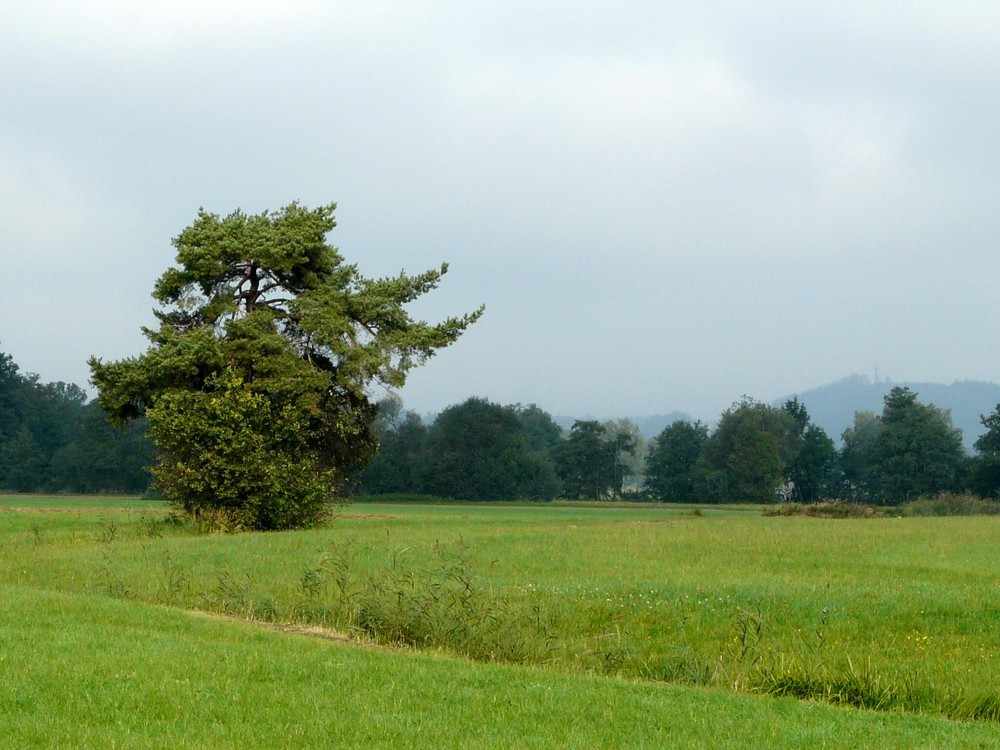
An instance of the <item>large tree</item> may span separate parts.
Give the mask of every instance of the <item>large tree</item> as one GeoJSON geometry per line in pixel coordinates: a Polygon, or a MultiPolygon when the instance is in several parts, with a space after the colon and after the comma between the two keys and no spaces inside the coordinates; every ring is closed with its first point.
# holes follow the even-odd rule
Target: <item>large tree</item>
{"type": "Polygon", "coordinates": [[[677,420],[663,429],[650,445],[646,461],[645,489],[654,499],[664,502],[678,502],[687,503],[697,501],[703,486],[698,469],[699,462],[709,437],[708,427],[699,421],[677,420]]]}
{"type": "Polygon", "coordinates": [[[433,494],[466,500],[551,499],[559,487],[553,464],[546,452],[532,450],[531,438],[521,419],[518,407],[500,405],[481,398],[470,398],[441,412],[428,432],[428,460],[430,465],[427,487],[433,494]]]}
{"type": "Polygon", "coordinates": [[[953,427],[949,413],[929,404],[922,404],[917,399],[917,394],[905,387],[894,387],[884,398],[884,407],[872,452],[878,478],[876,485],[880,502],[891,504],[902,502],[923,494],[938,492],[952,488],[964,456],[961,431],[953,427]]]}
{"type": "Polygon", "coordinates": [[[835,445],[824,430],[813,423],[805,406],[796,397],[785,402],[782,409],[791,416],[794,424],[790,438],[799,445],[784,472],[794,488],[792,495],[796,501],[811,502],[834,496],[840,488],[840,476],[838,454],[835,445]]]}
{"type": "Polygon", "coordinates": [[[801,449],[801,422],[791,411],[773,407],[745,396],[721,415],[719,423],[706,444],[703,459],[710,496],[718,502],[764,503],[774,501],[779,487],[786,478],[787,469],[801,449]]]}
{"type": "Polygon", "coordinates": [[[878,474],[874,456],[874,450],[881,426],[880,418],[872,411],[859,411],[854,414],[853,424],[845,429],[842,434],[843,447],[840,456],[840,461],[843,477],[842,495],[848,500],[867,501],[877,499],[878,474]]]}
{"type": "Polygon", "coordinates": [[[953,427],[949,413],[932,405],[919,403],[916,392],[904,387],[895,387],[885,396],[882,414],[877,416],[870,412],[856,412],[854,426],[844,431],[841,460],[849,497],[887,504],[896,504],[924,494],[932,494],[955,487],[959,473],[965,461],[960,430],[953,427]]]}
{"type": "Polygon", "coordinates": [[[555,456],[557,470],[563,482],[564,493],[571,498],[599,500],[607,496],[620,496],[627,468],[623,460],[624,453],[631,450],[632,444],[627,433],[617,434],[609,432],[606,426],[595,420],[577,420],[573,425],[567,438],[556,445],[555,456]]]}
{"type": "Polygon", "coordinates": [[[278,211],[252,215],[237,211],[223,218],[205,211],[174,240],[177,266],[169,268],[155,284],[153,295],[163,308],[156,313],[160,326],[143,330],[152,344],[142,356],[109,363],[91,358],[92,380],[99,390],[101,404],[118,424],[147,414],[150,435],[159,449],[153,478],[165,497],[190,513],[212,512],[228,525],[247,528],[281,528],[315,523],[327,496],[370,457],[376,442],[371,428],[376,413],[368,391],[373,383],[402,387],[409,370],[454,341],[483,311],[430,324],[412,319],[404,306],[437,286],[448,266],[416,275],[373,279],[365,277],[325,239],[335,225],[333,204],[311,210],[294,203],[278,211]]]}

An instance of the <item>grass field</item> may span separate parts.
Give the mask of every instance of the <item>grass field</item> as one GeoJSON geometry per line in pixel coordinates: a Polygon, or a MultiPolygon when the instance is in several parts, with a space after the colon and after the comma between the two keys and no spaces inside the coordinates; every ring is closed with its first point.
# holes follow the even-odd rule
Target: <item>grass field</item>
{"type": "Polygon", "coordinates": [[[857,519],[765,518],[750,510],[647,507],[354,505],[346,508],[324,529],[280,534],[204,535],[172,522],[156,503],[125,499],[0,497],[0,531],[0,681],[0,722],[17,746],[541,747],[1000,747],[1000,519],[857,519]]]}

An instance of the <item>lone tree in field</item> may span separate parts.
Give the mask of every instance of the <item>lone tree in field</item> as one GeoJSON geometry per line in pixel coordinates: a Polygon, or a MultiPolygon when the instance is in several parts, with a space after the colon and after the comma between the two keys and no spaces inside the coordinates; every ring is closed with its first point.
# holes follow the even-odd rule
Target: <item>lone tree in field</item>
{"type": "Polygon", "coordinates": [[[177,267],[169,268],[156,283],[153,296],[162,306],[157,329],[143,329],[152,346],[141,356],[107,364],[93,357],[89,363],[102,405],[118,425],[147,414],[150,436],[159,450],[152,476],[164,497],[190,514],[207,514],[233,528],[278,529],[315,524],[328,497],[350,472],[363,466],[377,447],[372,428],[375,412],[368,388],[375,383],[400,388],[409,370],[453,342],[482,314],[482,309],[432,325],[412,319],[403,306],[436,287],[448,266],[417,275],[367,279],[325,240],[335,225],[333,204],[311,210],[294,203],[280,210],[253,216],[237,211],[224,218],[203,211],[175,240],[177,267]]]}

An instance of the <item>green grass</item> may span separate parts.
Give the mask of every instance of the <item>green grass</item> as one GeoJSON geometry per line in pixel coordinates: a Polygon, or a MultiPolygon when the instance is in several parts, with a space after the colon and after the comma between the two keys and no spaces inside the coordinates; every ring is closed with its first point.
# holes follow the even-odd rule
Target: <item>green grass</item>
{"type": "MultiPolygon", "coordinates": [[[[349,746],[371,735],[376,746],[471,746],[994,747],[1000,716],[1000,603],[1000,518],[889,518],[867,519],[766,518],[744,509],[708,508],[698,517],[688,508],[651,507],[362,505],[347,507],[324,529],[279,534],[203,535],[177,525],[146,500],[36,498],[31,510],[0,513],[0,546],[5,680],[36,703],[6,701],[2,711],[36,710],[99,735],[66,737],[65,745],[107,746],[117,721],[134,747],[161,730],[176,740],[199,726],[207,727],[191,746],[315,746],[318,737],[349,746]],[[163,666],[136,670],[128,691],[163,696],[163,709],[136,709],[138,717],[88,721],[58,681],[59,672],[91,671],[103,685],[114,672],[128,676],[130,659],[163,666]],[[207,619],[178,610],[214,611],[245,619],[310,624],[422,648],[424,653],[374,650],[303,638],[245,623],[207,619]],[[340,713],[336,731],[319,720],[286,741],[245,725],[254,711],[293,727],[300,712],[340,713]],[[320,679],[301,664],[320,658],[351,664],[352,686],[342,700],[310,686],[320,679]],[[480,687],[434,709],[420,701],[462,684],[480,687]],[[384,705],[387,681],[401,710],[368,715],[369,705],[384,705]],[[424,715],[451,727],[448,742],[426,732],[424,715]],[[239,670],[260,661],[274,676],[242,680],[239,670]],[[182,703],[192,684],[205,691],[196,706],[182,703]],[[183,674],[176,685],[158,673],[173,664],[183,674]],[[195,640],[206,656],[179,655],[195,640]],[[851,711],[831,704],[870,707],[878,712],[851,711]],[[231,692],[248,696],[231,705],[231,692]]],[[[38,716],[20,723],[22,744],[30,745],[29,725],[46,726],[38,716]]],[[[21,497],[0,499],[0,507],[28,507],[21,497]]]]}
{"type": "Polygon", "coordinates": [[[361,648],[133,602],[8,586],[0,589],[0,641],[2,645],[0,718],[6,747],[279,748],[347,747],[432,748],[705,748],[789,747],[804,748],[995,748],[995,728],[985,724],[964,724],[938,719],[842,710],[798,701],[734,695],[721,691],[647,684],[534,669],[486,665],[432,655],[361,648]]]}
{"type": "Polygon", "coordinates": [[[42,513],[49,515],[57,512],[96,513],[125,512],[142,512],[156,514],[165,514],[169,512],[169,506],[163,501],[149,498],[130,496],[90,496],[25,494],[13,495],[0,495],[0,511],[19,511],[23,513],[42,513]]]}

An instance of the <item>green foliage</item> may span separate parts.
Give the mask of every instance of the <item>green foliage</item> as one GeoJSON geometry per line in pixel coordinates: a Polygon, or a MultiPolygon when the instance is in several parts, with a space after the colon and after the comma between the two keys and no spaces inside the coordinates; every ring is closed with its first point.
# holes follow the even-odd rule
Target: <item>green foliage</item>
{"type": "Polygon", "coordinates": [[[939,492],[951,488],[964,455],[961,440],[961,432],[952,427],[949,413],[917,401],[917,394],[906,388],[896,387],[886,396],[878,434],[872,450],[872,458],[878,474],[877,490],[881,501],[890,504],[902,502],[923,494],[939,492]]]}
{"type": "Polygon", "coordinates": [[[156,483],[166,497],[193,517],[213,510],[219,526],[232,529],[279,529],[313,525],[320,517],[326,499],[332,494],[335,477],[333,471],[316,466],[307,445],[307,425],[302,414],[287,404],[280,408],[261,394],[253,392],[236,373],[229,371],[208,380],[203,391],[174,391],[163,394],[147,412],[150,435],[163,454],[153,470],[156,483]]]}
{"type": "Polygon", "coordinates": [[[115,430],[108,425],[97,402],[87,403],[85,392],[76,385],[63,383],[40,383],[36,375],[21,375],[10,356],[0,352],[0,488],[22,492],[144,492],[149,486],[149,477],[145,469],[150,459],[151,447],[144,437],[145,423],[141,421],[128,431],[115,430]]]}
{"type": "Polygon", "coordinates": [[[1000,515],[1000,500],[978,497],[969,493],[942,492],[936,495],[917,498],[902,504],[896,509],[901,516],[989,516],[1000,515]]]}
{"type": "MultiPolygon", "coordinates": [[[[428,433],[428,475],[426,489],[433,494],[467,500],[550,499],[555,496],[558,486],[553,464],[546,450],[532,450],[532,437],[526,430],[520,407],[507,407],[478,398],[471,398],[460,404],[447,408],[438,416],[428,433]]],[[[532,414],[532,420],[539,423],[538,414],[532,414]]],[[[536,431],[535,442],[541,442],[536,431]]]]}
{"type": "Polygon", "coordinates": [[[856,413],[854,426],[845,431],[841,462],[846,482],[845,494],[848,498],[892,505],[951,489],[957,484],[966,462],[960,431],[952,426],[949,413],[934,406],[920,403],[915,392],[903,387],[895,387],[886,395],[882,414],[878,418],[870,412],[856,413]]]}
{"type": "Polygon", "coordinates": [[[560,438],[561,431],[549,414],[535,405],[500,406],[483,399],[473,398],[444,410],[428,429],[417,414],[404,410],[399,397],[390,396],[380,401],[375,429],[379,439],[379,451],[359,478],[354,491],[364,494],[409,493],[449,499],[480,500],[552,499],[557,494],[559,484],[552,457],[553,448],[560,438]]]}
{"type": "Polygon", "coordinates": [[[787,465],[794,459],[801,447],[799,422],[788,412],[745,397],[722,414],[719,424],[706,444],[704,455],[710,495],[716,502],[761,503],[774,502],[778,487],[783,481],[787,465]]]}
{"type": "Polygon", "coordinates": [[[870,411],[855,412],[853,425],[845,430],[842,436],[843,446],[841,453],[841,463],[845,484],[842,492],[847,499],[868,500],[877,498],[876,487],[878,479],[873,453],[880,428],[880,418],[870,411]]]}
{"type": "Polygon", "coordinates": [[[972,488],[980,495],[994,498],[1000,495],[1000,403],[989,415],[980,415],[980,422],[987,431],[977,439],[974,445],[976,453],[969,468],[969,482],[972,488]]]}
{"type": "Polygon", "coordinates": [[[557,445],[555,454],[558,473],[563,483],[564,494],[570,498],[598,500],[607,495],[620,493],[624,469],[616,465],[616,445],[608,441],[606,428],[595,420],[577,420],[572,427],[569,437],[557,445]]]}
{"type": "Polygon", "coordinates": [[[822,428],[810,423],[806,426],[801,439],[801,448],[787,468],[787,477],[794,483],[795,497],[803,502],[809,503],[832,497],[837,493],[841,485],[841,477],[838,452],[832,440],[822,428]]]}
{"type": "Polygon", "coordinates": [[[95,399],[82,408],[75,421],[72,439],[55,454],[48,474],[55,486],[74,492],[100,492],[141,493],[147,491],[151,480],[149,468],[153,461],[153,447],[146,435],[148,424],[146,418],[140,418],[126,428],[118,429],[107,422],[106,414],[95,399]]]}
{"type": "Polygon", "coordinates": [[[175,240],[178,267],[169,268],[156,283],[153,295],[166,309],[157,313],[160,328],[144,331],[152,344],[143,356],[106,364],[93,357],[90,364],[102,405],[119,425],[148,412],[152,436],[161,449],[154,475],[164,496],[189,512],[213,509],[252,528],[276,528],[314,523],[322,505],[316,500],[365,464],[375,449],[375,408],[367,396],[371,383],[401,387],[409,370],[456,340],[483,310],[432,325],[412,319],[403,306],[436,287],[448,266],[416,275],[366,279],[325,240],[335,225],[333,204],[310,210],[294,203],[279,211],[250,216],[237,211],[224,218],[203,211],[175,240]],[[248,417],[244,436],[236,419],[248,417]]]}
{"type": "Polygon", "coordinates": [[[377,415],[374,428],[378,443],[378,451],[357,478],[355,490],[365,494],[420,493],[426,482],[428,458],[426,447],[428,430],[418,415],[411,411],[404,411],[401,400],[398,396],[390,395],[380,400],[377,405],[377,415]]]}
{"type": "Polygon", "coordinates": [[[562,431],[549,414],[534,403],[527,406],[517,405],[512,407],[521,425],[522,430],[527,438],[529,450],[536,454],[550,452],[555,448],[562,436],[562,431]]]}
{"type": "Polygon", "coordinates": [[[665,428],[651,443],[646,462],[645,486],[649,495],[658,501],[689,503],[698,500],[703,490],[703,480],[698,470],[699,462],[709,437],[708,427],[699,421],[693,423],[679,419],[665,428]]]}

